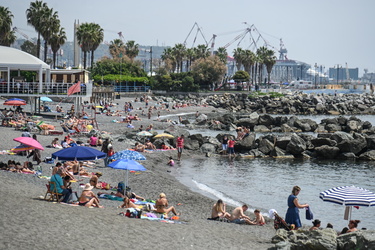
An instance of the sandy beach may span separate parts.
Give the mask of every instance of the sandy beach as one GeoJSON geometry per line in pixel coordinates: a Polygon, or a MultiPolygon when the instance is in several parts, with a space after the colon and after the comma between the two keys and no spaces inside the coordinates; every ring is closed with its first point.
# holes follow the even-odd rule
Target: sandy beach
{"type": "MultiPolygon", "coordinates": [[[[172,169],[166,164],[169,156],[177,157],[177,152],[173,150],[160,152],[144,153],[148,160],[140,162],[146,167],[147,171],[138,173],[129,173],[129,180],[132,191],[148,199],[157,199],[161,192],[166,193],[170,205],[176,206],[177,211],[181,213],[180,220],[185,223],[179,224],[171,224],[143,219],[136,219],[118,216],[124,209],[117,208],[123,202],[100,199],[103,209],[81,207],[49,202],[40,199],[45,193],[47,180],[36,177],[30,174],[22,174],[0,171],[1,217],[1,232],[0,249],[101,249],[105,248],[110,249],[128,248],[147,249],[161,248],[166,249],[267,249],[274,246],[271,242],[271,238],[276,234],[272,223],[262,226],[248,226],[207,220],[211,212],[211,208],[215,201],[192,191],[187,187],[178,182],[170,173],[172,169]]],[[[120,151],[132,147],[132,140],[121,141],[116,140],[123,132],[132,130],[125,127],[126,123],[113,123],[112,120],[120,118],[100,114],[97,118],[100,130],[109,132],[114,139],[113,144],[115,151],[120,151]]],[[[118,182],[124,180],[125,171],[105,168],[102,160],[98,160],[96,165],[88,170],[92,172],[100,171],[104,175],[99,179],[116,187],[118,182]]],[[[0,127],[1,142],[0,151],[9,149],[19,144],[12,139],[21,136],[22,132],[8,127],[0,127]]],[[[135,129],[141,125],[145,127],[152,123],[155,129],[160,130],[166,127],[168,123],[156,121],[156,111],[150,120],[143,116],[141,121],[134,122],[135,129]]],[[[42,159],[49,156],[59,149],[47,148],[55,135],[38,135],[38,141],[46,148],[42,152],[42,159]]],[[[171,111],[171,113],[193,113],[197,110],[201,113],[208,113],[215,110],[209,107],[198,107],[194,106],[171,111]]],[[[205,157],[198,153],[184,150],[181,163],[176,164],[173,168],[178,168],[180,164],[185,164],[193,157],[205,157]]],[[[0,155],[0,161],[5,162],[11,159],[22,163],[27,160],[25,156],[11,155],[0,155]]],[[[123,98],[113,101],[119,105],[113,109],[122,110],[124,102],[134,100],[134,98],[123,98]]],[[[52,165],[42,162],[43,175],[50,176],[52,165]]],[[[51,119],[43,119],[48,123],[56,126],[57,130],[62,130],[58,121],[51,119]]],[[[72,188],[80,193],[82,189],[75,183],[72,188]]],[[[75,140],[87,141],[86,137],[74,137],[75,140]]],[[[133,103],[134,107],[143,107],[144,103],[133,103]]],[[[63,104],[63,109],[68,110],[71,104],[63,104]]],[[[83,183],[88,182],[89,178],[81,178],[83,183]]],[[[227,207],[228,212],[232,212],[233,207],[227,207]]],[[[160,115],[167,114],[165,110],[160,115]]],[[[253,219],[253,214],[247,213],[253,219]]],[[[56,103],[49,106],[55,107],[56,103]]],[[[63,140],[63,135],[58,137],[63,140]]]]}

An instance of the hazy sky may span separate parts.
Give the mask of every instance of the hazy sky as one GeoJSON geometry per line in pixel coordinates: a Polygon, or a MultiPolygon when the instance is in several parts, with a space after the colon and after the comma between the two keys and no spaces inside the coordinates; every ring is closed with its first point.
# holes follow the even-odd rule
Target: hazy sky
{"type": "MultiPolygon", "coordinates": [[[[121,31],[125,40],[135,40],[137,44],[154,46],[158,45],[173,46],[178,43],[183,43],[187,37],[194,24],[198,23],[207,41],[211,40],[213,34],[217,35],[215,48],[226,45],[247,28],[246,24],[254,24],[270,45],[278,49],[281,37],[288,52],[288,58],[302,61],[312,65],[316,63],[323,66],[327,69],[338,64],[344,68],[347,62],[349,68],[359,67],[361,76],[365,67],[371,72],[375,72],[375,0],[317,0],[313,1],[299,0],[269,0],[265,1],[239,0],[193,0],[187,1],[179,0],[137,1],[115,0],[46,0],[48,6],[57,11],[63,28],[65,28],[69,42],[73,40],[73,25],[75,19],[81,22],[94,22],[100,25],[104,30],[104,40],[108,42],[118,37],[117,33],[121,31]]],[[[30,37],[37,37],[33,27],[27,25],[25,11],[30,5],[30,1],[22,0],[1,0],[0,5],[7,7],[14,14],[13,24],[30,37]]],[[[197,31],[195,28],[187,40],[187,47],[192,47],[197,31]]],[[[241,48],[248,49],[250,37],[247,36],[241,44],[241,48]]],[[[237,46],[238,40],[226,49],[230,55],[237,46]]],[[[196,38],[195,46],[205,42],[200,34],[196,38]]],[[[264,42],[259,42],[261,47],[264,42]]]]}

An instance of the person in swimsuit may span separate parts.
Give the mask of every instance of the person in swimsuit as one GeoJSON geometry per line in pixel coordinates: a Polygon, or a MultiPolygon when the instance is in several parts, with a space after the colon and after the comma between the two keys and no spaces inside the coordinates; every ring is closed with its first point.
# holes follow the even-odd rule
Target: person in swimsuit
{"type": "Polygon", "coordinates": [[[246,211],[247,211],[248,207],[246,204],[243,205],[234,209],[232,213],[232,214],[229,219],[232,223],[241,224],[245,224],[254,225],[255,223],[251,221],[251,219],[243,213],[246,211]]]}
{"type": "Polygon", "coordinates": [[[90,182],[91,186],[93,186],[93,187],[101,189],[102,187],[99,183],[98,185],[98,180],[100,176],[101,178],[102,174],[101,172],[98,172],[96,173],[91,177],[90,182]]]}
{"type": "Polygon", "coordinates": [[[155,204],[156,212],[159,213],[164,213],[167,215],[171,212],[176,215],[180,215],[181,214],[177,213],[175,208],[173,207],[175,206],[170,206],[168,209],[168,201],[165,194],[164,193],[160,193],[159,197],[160,198],[156,200],[155,204]]]}
{"type": "Polygon", "coordinates": [[[254,215],[256,216],[255,220],[253,222],[257,225],[263,225],[265,224],[265,220],[263,216],[260,212],[260,210],[256,209],[254,211],[254,215]]]}
{"type": "Polygon", "coordinates": [[[212,210],[211,219],[214,220],[218,220],[224,218],[230,219],[230,214],[226,212],[226,204],[220,199],[213,205],[212,210]]]}
{"type": "Polygon", "coordinates": [[[130,208],[141,209],[141,207],[137,205],[135,205],[126,195],[123,201],[125,202],[120,206],[118,207],[122,208],[130,208]]]}
{"type": "Polygon", "coordinates": [[[79,205],[88,207],[93,206],[100,208],[102,208],[104,207],[99,204],[99,200],[95,194],[91,191],[93,188],[94,187],[89,184],[91,183],[86,183],[81,195],[79,199],[79,205]]]}

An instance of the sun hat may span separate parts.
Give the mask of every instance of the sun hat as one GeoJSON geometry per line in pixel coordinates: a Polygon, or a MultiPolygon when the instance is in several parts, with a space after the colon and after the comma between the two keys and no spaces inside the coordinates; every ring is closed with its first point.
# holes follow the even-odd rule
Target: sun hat
{"type": "Polygon", "coordinates": [[[82,191],[89,191],[93,189],[93,185],[92,187],[90,183],[86,183],[84,187],[84,190],[82,191]]]}

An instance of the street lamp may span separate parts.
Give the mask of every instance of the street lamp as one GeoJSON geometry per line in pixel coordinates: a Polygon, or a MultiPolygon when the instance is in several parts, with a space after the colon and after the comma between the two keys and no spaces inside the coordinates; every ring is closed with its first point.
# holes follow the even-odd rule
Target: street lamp
{"type": "Polygon", "coordinates": [[[315,72],[314,76],[315,75],[314,79],[315,77],[315,89],[317,89],[317,70],[318,66],[316,62],[314,66],[315,70],[314,74],[315,72]]]}

